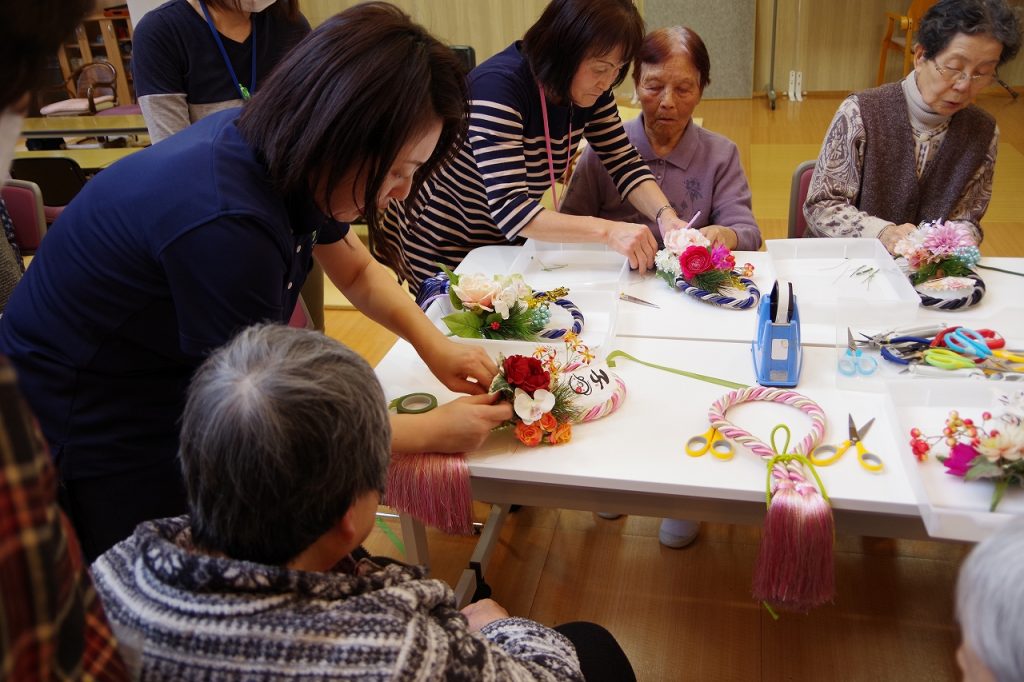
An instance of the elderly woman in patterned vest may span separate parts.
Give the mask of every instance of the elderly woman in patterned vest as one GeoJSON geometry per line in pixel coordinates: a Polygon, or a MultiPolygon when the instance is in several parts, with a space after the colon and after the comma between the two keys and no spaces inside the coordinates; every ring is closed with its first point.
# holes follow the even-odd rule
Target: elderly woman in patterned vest
{"type": "Polygon", "coordinates": [[[999,131],[992,116],[972,103],[977,95],[996,78],[998,66],[1012,59],[1020,49],[1021,23],[1005,0],[941,0],[924,15],[918,32],[913,71],[899,83],[892,83],[851,95],[840,106],[828,130],[813,175],[804,209],[810,233],[819,237],[878,237],[889,251],[922,221],[945,219],[960,222],[971,229],[979,243],[982,237],[980,222],[989,205],[999,131]]]}

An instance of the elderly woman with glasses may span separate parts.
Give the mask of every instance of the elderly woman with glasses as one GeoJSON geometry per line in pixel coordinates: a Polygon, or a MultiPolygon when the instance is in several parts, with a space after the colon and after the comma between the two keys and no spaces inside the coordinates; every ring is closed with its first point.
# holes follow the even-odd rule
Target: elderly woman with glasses
{"type": "Polygon", "coordinates": [[[810,233],[817,236],[879,238],[889,251],[923,221],[944,219],[958,221],[973,231],[979,243],[982,237],[980,222],[989,205],[999,132],[993,117],[972,103],[981,90],[995,80],[997,67],[1013,58],[1021,47],[1021,22],[1005,0],[941,0],[924,15],[918,32],[913,71],[904,80],[850,95],[840,106],[828,130],[813,175],[804,209],[810,233]]]}

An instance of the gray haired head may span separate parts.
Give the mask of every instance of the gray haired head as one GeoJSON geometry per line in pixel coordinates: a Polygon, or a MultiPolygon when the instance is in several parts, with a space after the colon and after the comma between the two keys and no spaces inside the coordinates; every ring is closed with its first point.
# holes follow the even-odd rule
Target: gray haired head
{"type": "Polygon", "coordinates": [[[1024,560],[1024,518],[1018,517],[1009,522],[998,531],[975,547],[963,565],[958,578],[956,601],[957,618],[960,622],[964,644],[970,647],[999,682],[1024,681],[1024,560]]]}
{"type": "Polygon", "coordinates": [[[319,332],[276,325],[258,325],[248,328],[206,360],[192,379],[182,423],[180,454],[188,492],[194,541],[202,548],[244,560],[280,566],[297,556],[341,519],[357,497],[373,490],[383,491],[390,452],[391,430],[383,393],[370,366],[354,352],[319,332]]]}

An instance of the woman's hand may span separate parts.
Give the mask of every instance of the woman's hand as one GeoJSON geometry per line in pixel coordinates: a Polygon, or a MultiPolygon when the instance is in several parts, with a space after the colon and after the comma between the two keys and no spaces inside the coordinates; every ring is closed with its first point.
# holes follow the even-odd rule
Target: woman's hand
{"type": "Polygon", "coordinates": [[[475,450],[483,444],[491,430],[512,418],[513,410],[511,403],[497,402],[498,394],[483,394],[463,397],[441,405],[435,409],[423,414],[398,414],[392,416],[392,450],[396,452],[465,452],[475,450]]]}
{"type": "Polygon", "coordinates": [[[461,612],[467,619],[470,633],[478,631],[483,627],[492,622],[504,619],[509,617],[509,613],[495,601],[491,599],[484,599],[472,603],[463,608],[461,612]]]}
{"type": "Polygon", "coordinates": [[[478,346],[457,343],[438,334],[428,347],[416,349],[434,375],[449,389],[456,392],[471,394],[487,393],[491,382],[498,371],[497,366],[486,352],[478,346]]]}
{"type": "Polygon", "coordinates": [[[894,253],[895,246],[901,240],[917,230],[917,225],[908,223],[898,225],[894,224],[882,229],[878,236],[883,245],[890,253],[894,253]]]}
{"type": "Polygon", "coordinates": [[[611,249],[629,258],[630,267],[637,270],[641,273],[653,268],[655,255],[657,251],[657,242],[649,229],[645,225],[621,222],[609,222],[607,230],[605,242],[611,249]]]}
{"type": "Polygon", "coordinates": [[[720,225],[709,225],[699,229],[701,233],[712,242],[724,245],[728,249],[732,250],[736,249],[738,242],[738,238],[734,230],[728,227],[720,225]]]}

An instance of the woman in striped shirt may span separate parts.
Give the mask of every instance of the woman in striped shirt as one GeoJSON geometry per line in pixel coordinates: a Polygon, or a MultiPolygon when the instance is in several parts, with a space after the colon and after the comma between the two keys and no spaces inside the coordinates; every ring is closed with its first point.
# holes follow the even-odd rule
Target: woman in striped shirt
{"type": "Polygon", "coordinates": [[[628,257],[632,268],[651,269],[658,242],[644,225],[567,215],[544,209],[539,200],[556,177],[564,173],[581,139],[585,136],[614,180],[619,194],[665,231],[683,225],[623,130],[612,91],[623,79],[644,35],[643,21],[631,0],[553,0],[522,39],[477,67],[469,76],[471,102],[469,134],[458,156],[424,183],[416,198],[408,203],[391,202],[374,249],[376,256],[390,265],[415,291],[424,279],[437,273],[439,263],[455,268],[473,247],[509,242],[520,243],[526,237],[549,241],[602,243],[628,257]]]}

